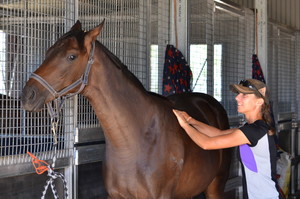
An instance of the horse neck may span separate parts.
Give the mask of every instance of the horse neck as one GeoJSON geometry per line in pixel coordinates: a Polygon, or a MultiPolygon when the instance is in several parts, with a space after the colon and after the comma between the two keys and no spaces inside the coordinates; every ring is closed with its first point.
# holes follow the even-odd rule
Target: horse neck
{"type": "Polygon", "coordinates": [[[125,75],[123,70],[115,66],[115,62],[108,58],[106,53],[102,52],[98,45],[95,54],[95,60],[90,73],[90,77],[88,85],[84,90],[83,94],[90,102],[100,122],[105,135],[107,145],[113,144],[115,148],[121,148],[133,146],[131,142],[135,142],[138,138],[137,134],[139,131],[139,126],[141,126],[144,121],[143,117],[145,114],[143,111],[145,107],[149,106],[149,100],[146,100],[147,92],[138,85],[132,79],[125,75]],[[141,124],[136,125],[137,121],[141,124]]]}

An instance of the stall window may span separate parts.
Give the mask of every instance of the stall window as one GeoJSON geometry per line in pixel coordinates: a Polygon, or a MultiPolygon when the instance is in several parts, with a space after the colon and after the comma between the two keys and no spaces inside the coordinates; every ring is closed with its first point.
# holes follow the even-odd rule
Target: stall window
{"type": "Polygon", "coordinates": [[[158,75],[158,45],[152,45],[151,46],[150,64],[151,65],[150,84],[150,90],[153,92],[157,93],[159,92],[158,87],[159,84],[158,83],[159,80],[158,75]]]}
{"type": "MultiPolygon", "coordinates": [[[[198,44],[194,45],[190,45],[190,66],[193,73],[193,82],[192,86],[193,92],[198,92],[207,93],[207,45],[205,44],[198,44]]],[[[222,45],[218,44],[217,43],[214,47],[214,97],[219,101],[221,101],[221,97],[222,85],[221,83],[222,79],[221,75],[222,71],[221,65],[222,59],[222,45]]]]}

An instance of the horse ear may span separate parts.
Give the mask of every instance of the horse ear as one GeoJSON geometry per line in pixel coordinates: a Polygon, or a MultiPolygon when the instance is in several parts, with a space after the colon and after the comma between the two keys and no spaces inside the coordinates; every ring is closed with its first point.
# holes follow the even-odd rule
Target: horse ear
{"type": "Polygon", "coordinates": [[[77,30],[81,30],[82,28],[82,27],[81,23],[78,19],[75,24],[74,24],[70,30],[72,31],[77,30]]]}
{"type": "Polygon", "coordinates": [[[97,37],[100,33],[104,25],[105,19],[98,25],[98,26],[91,30],[86,33],[85,40],[86,41],[88,42],[95,41],[97,37]]]}

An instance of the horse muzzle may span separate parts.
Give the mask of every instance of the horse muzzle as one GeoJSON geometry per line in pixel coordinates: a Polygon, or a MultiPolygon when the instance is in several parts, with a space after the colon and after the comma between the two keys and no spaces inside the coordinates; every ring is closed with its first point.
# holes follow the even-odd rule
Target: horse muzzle
{"type": "Polygon", "coordinates": [[[22,91],[21,100],[22,108],[28,111],[32,111],[35,112],[40,111],[43,107],[44,106],[46,97],[45,97],[37,87],[33,86],[26,85],[23,89],[22,91]]]}

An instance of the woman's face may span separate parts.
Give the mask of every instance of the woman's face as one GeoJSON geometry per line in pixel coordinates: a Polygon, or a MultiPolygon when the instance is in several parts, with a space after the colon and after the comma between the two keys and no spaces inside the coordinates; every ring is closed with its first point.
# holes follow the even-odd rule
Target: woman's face
{"type": "Polygon", "coordinates": [[[239,113],[246,114],[249,112],[251,112],[257,108],[259,98],[256,97],[255,94],[247,94],[239,93],[235,98],[237,102],[237,110],[239,113]]]}

